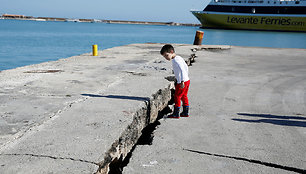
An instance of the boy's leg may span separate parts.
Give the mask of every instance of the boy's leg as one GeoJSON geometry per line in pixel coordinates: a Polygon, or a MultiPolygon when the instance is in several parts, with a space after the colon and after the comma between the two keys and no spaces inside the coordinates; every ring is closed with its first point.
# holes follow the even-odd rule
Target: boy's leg
{"type": "Polygon", "coordinates": [[[181,100],[183,95],[184,89],[182,89],[180,88],[180,84],[176,84],[175,87],[175,92],[174,97],[175,107],[181,107],[181,100]]]}
{"type": "Polygon", "coordinates": [[[167,117],[170,118],[179,118],[180,116],[179,117],[179,112],[181,105],[181,98],[183,93],[183,89],[181,89],[179,84],[175,84],[175,89],[174,100],[175,104],[174,109],[172,114],[167,117]]]}
{"type": "Polygon", "coordinates": [[[188,98],[187,94],[188,95],[189,86],[190,84],[190,80],[185,82],[185,86],[182,92],[182,96],[181,99],[183,103],[183,106],[189,106],[189,102],[188,98]]]}
{"type": "Polygon", "coordinates": [[[187,98],[190,83],[190,79],[189,81],[185,82],[185,86],[182,98],[183,104],[183,112],[179,115],[182,117],[189,117],[189,103],[188,96],[187,98]]]}

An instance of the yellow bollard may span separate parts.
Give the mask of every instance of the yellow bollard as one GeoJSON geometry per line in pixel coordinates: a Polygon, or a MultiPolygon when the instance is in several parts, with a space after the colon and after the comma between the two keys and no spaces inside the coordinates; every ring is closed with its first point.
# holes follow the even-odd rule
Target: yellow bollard
{"type": "Polygon", "coordinates": [[[92,45],[92,48],[93,56],[98,56],[98,45],[92,45]]]}
{"type": "Polygon", "coordinates": [[[196,35],[195,38],[193,46],[194,45],[201,45],[202,43],[202,41],[204,33],[203,31],[198,31],[200,30],[196,31],[196,35]]]}

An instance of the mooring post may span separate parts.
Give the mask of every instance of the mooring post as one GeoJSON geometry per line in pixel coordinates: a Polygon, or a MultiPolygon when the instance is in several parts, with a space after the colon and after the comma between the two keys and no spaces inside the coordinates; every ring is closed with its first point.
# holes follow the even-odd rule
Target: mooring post
{"type": "Polygon", "coordinates": [[[98,46],[96,45],[92,45],[92,51],[93,55],[92,53],[93,56],[98,56],[98,46]]]}
{"type": "Polygon", "coordinates": [[[198,31],[200,30],[196,31],[195,39],[194,40],[194,44],[192,45],[201,45],[202,43],[202,41],[204,33],[203,31],[198,31]]]}

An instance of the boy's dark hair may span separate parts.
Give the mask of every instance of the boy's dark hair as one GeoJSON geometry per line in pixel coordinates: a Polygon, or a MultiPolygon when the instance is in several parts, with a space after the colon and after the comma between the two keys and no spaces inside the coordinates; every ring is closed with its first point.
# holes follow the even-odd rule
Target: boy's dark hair
{"type": "Polygon", "coordinates": [[[163,55],[165,53],[170,53],[171,51],[175,52],[174,49],[175,48],[171,45],[169,44],[165,44],[167,45],[164,45],[160,51],[160,54],[163,55]]]}

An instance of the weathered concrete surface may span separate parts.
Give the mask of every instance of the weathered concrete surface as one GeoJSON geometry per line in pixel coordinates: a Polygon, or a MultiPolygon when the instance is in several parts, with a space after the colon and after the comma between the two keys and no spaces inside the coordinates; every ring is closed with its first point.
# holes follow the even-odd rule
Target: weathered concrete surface
{"type": "MultiPolygon", "coordinates": [[[[140,136],[142,128],[156,119],[158,111],[165,107],[170,99],[170,90],[173,84],[164,78],[172,75],[171,64],[163,59],[158,52],[163,44],[135,44],[99,51],[100,56],[94,57],[86,54],[57,61],[23,67],[0,72],[0,123],[1,127],[0,148],[0,173],[93,173],[98,171],[102,173],[106,171],[109,163],[116,158],[125,157],[140,136]]],[[[176,45],[182,55],[190,55],[192,46],[188,45],[176,45]]]]}
{"type": "MultiPolygon", "coordinates": [[[[171,63],[165,61],[159,54],[162,44],[134,44],[102,51],[98,57],[93,57],[88,54],[50,62],[0,72],[0,128],[1,132],[0,145],[0,173],[84,173],[105,172],[111,160],[125,156],[136,142],[141,133],[142,128],[156,119],[158,111],[165,107],[170,97],[170,90],[173,84],[164,78],[172,75],[171,63]]],[[[306,51],[301,49],[284,49],[250,48],[223,46],[204,46],[202,51],[197,51],[196,63],[190,68],[191,86],[190,91],[191,117],[177,120],[166,119],[160,121],[152,146],[137,146],[127,167],[124,168],[124,173],[290,173],[290,171],[266,166],[249,162],[255,160],[301,169],[305,169],[306,118],[305,114],[306,90],[306,51]],[[244,161],[232,159],[240,156],[244,161]]],[[[189,57],[192,49],[199,48],[191,45],[175,45],[177,53],[185,57],[189,57]]]]}
{"type": "Polygon", "coordinates": [[[162,119],[154,134],[154,139],[152,145],[138,145],[134,151],[129,165],[123,169],[125,174],[131,173],[152,173],[156,174],[163,173],[173,174],[200,173],[220,174],[229,173],[233,174],[260,173],[278,174],[283,173],[295,173],[291,171],[255,163],[250,160],[255,160],[300,169],[306,171],[306,49],[280,49],[260,48],[232,47],[227,50],[205,49],[196,53],[198,57],[190,70],[191,83],[189,97],[191,106],[189,118],[171,119],[162,119]],[[233,157],[244,158],[239,160],[233,157]]]}

